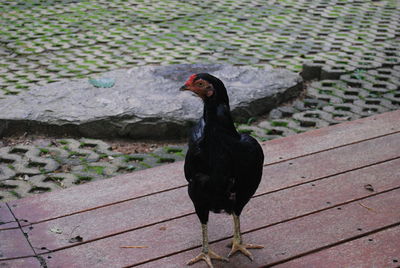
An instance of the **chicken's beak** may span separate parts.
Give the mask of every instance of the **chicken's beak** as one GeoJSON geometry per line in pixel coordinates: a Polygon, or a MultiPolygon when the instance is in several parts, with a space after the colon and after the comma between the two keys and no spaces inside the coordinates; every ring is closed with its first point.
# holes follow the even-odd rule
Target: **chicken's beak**
{"type": "Polygon", "coordinates": [[[182,88],[181,86],[179,90],[182,91],[189,90],[189,88],[185,85],[182,86],[182,88]]]}

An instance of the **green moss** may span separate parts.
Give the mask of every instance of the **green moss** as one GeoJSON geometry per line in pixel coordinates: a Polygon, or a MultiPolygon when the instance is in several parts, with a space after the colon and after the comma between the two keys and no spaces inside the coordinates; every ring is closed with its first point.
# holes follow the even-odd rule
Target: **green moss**
{"type": "Polygon", "coordinates": [[[256,121],[256,118],[255,117],[251,117],[247,120],[246,124],[249,125],[255,121],[256,121]]]}
{"type": "Polygon", "coordinates": [[[175,162],[175,159],[171,158],[166,158],[160,157],[157,162],[158,163],[171,163],[175,162]]]}
{"type": "Polygon", "coordinates": [[[45,148],[41,148],[39,149],[41,153],[45,154],[49,153],[49,150],[45,148]]]}
{"type": "Polygon", "coordinates": [[[125,158],[125,162],[136,161],[134,162],[139,162],[144,160],[144,158],[142,157],[127,155],[122,156],[125,158]]]}
{"type": "Polygon", "coordinates": [[[15,190],[10,190],[9,193],[18,198],[22,198],[21,197],[15,190]]]}
{"type": "Polygon", "coordinates": [[[41,187],[35,186],[37,187],[33,187],[29,192],[30,193],[36,193],[36,194],[45,192],[49,192],[52,190],[49,188],[45,187],[41,187]]]}
{"type": "Polygon", "coordinates": [[[276,121],[272,121],[271,124],[272,126],[281,127],[286,127],[288,126],[288,122],[276,121]]]}
{"type": "Polygon", "coordinates": [[[101,154],[99,154],[99,158],[101,159],[108,158],[108,155],[103,153],[101,154]]]}
{"type": "Polygon", "coordinates": [[[90,165],[86,166],[83,170],[83,171],[88,172],[94,172],[99,175],[104,175],[104,171],[105,167],[103,166],[88,166],[90,165]]]}
{"type": "Polygon", "coordinates": [[[253,132],[253,130],[249,129],[238,129],[238,132],[244,134],[252,134],[253,132]]]}
{"type": "Polygon", "coordinates": [[[69,151],[71,152],[68,152],[69,157],[76,156],[86,156],[87,154],[74,151],[69,151]]]}
{"type": "Polygon", "coordinates": [[[5,95],[18,95],[19,93],[20,92],[14,91],[5,90],[5,95]]]}
{"type": "Polygon", "coordinates": [[[92,180],[94,178],[87,176],[76,176],[79,178],[73,183],[78,184],[83,184],[92,180]]]}
{"type": "Polygon", "coordinates": [[[140,162],[141,165],[147,168],[151,168],[152,166],[144,162],[140,162]]]}
{"type": "Polygon", "coordinates": [[[172,154],[173,153],[179,153],[183,151],[182,149],[178,148],[164,147],[164,150],[168,153],[172,154]]]}

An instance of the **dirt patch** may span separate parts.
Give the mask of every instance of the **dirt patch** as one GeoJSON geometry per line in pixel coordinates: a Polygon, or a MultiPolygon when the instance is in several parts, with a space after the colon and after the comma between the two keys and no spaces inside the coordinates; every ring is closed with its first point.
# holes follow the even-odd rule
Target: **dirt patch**
{"type": "Polygon", "coordinates": [[[50,142],[55,143],[57,138],[45,136],[46,135],[32,135],[25,133],[23,135],[19,135],[3,137],[0,142],[0,147],[6,146],[10,146],[10,147],[18,145],[29,145],[40,146],[44,146],[50,142]]]}
{"type": "MultiPolygon", "coordinates": [[[[184,140],[157,141],[151,140],[144,140],[116,139],[111,140],[101,140],[110,145],[111,149],[116,152],[120,152],[124,154],[143,153],[150,153],[159,148],[167,146],[181,146],[186,145],[186,141],[184,140]]],[[[25,134],[23,135],[3,137],[0,141],[0,147],[9,146],[11,147],[19,145],[31,145],[41,147],[46,147],[49,143],[57,146],[61,145],[57,141],[57,139],[64,139],[70,137],[51,137],[43,135],[25,134]]]]}
{"type": "Polygon", "coordinates": [[[159,148],[167,146],[181,146],[186,145],[186,141],[181,140],[175,141],[155,141],[151,140],[141,141],[136,141],[121,139],[117,140],[103,140],[110,145],[112,150],[118,152],[125,154],[144,153],[150,153],[159,148]]]}

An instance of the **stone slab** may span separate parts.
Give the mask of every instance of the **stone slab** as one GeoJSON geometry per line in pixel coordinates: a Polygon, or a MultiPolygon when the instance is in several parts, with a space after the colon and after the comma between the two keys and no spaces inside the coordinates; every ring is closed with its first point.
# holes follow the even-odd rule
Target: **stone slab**
{"type": "Polygon", "coordinates": [[[302,89],[302,80],[300,76],[290,71],[283,69],[274,69],[268,65],[264,68],[244,67],[235,67],[230,65],[208,64],[197,64],[193,65],[183,64],[166,66],[148,66],[112,71],[104,73],[98,76],[116,79],[115,85],[110,88],[99,88],[90,84],[87,78],[83,79],[53,83],[4,99],[0,99],[0,134],[7,135],[16,132],[33,131],[44,132],[52,134],[66,133],[91,137],[102,137],[125,136],[137,138],[173,138],[186,136],[188,130],[198,119],[202,114],[202,101],[188,92],[180,92],[179,89],[192,73],[208,72],[220,78],[227,88],[234,118],[239,121],[243,121],[252,116],[263,114],[275,107],[280,103],[299,94],[302,89]]]}

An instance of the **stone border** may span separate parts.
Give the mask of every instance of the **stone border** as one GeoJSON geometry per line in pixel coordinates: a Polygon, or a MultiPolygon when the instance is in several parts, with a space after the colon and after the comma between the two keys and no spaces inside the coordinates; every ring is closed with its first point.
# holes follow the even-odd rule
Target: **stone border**
{"type": "Polygon", "coordinates": [[[122,137],[163,139],[185,137],[191,127],[201,116],[203,107],[202,101],[189,92],[178,91],[192,73],[209,72],[222,80],[227,88],[233,117],[236,121],[246,122],[248,118],[264,114],[288,100],[299,95],[303,88],[301,77],[293,72],[282,69],[273,69],[270,65],[263,68],[245,67],[236,67],[231,65],[213,64],[183,64],[164,66],[147,66],[113,71],[102,74],[101,77],[112,79],[116,81],[114,87],[100,88],[93,85],[87,79],[83,79],[54,83],[44,86],[34,88],[27,92],[0,100],[0,135],[15,135],[15,133],[34,132],[53,136],[63,134],[96,138],[122,137]]]}

